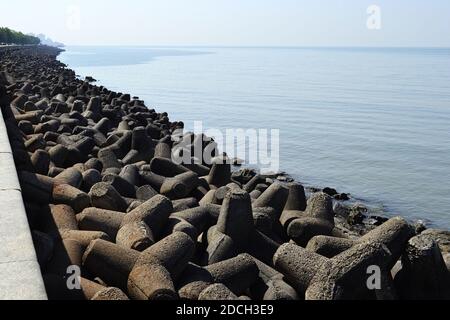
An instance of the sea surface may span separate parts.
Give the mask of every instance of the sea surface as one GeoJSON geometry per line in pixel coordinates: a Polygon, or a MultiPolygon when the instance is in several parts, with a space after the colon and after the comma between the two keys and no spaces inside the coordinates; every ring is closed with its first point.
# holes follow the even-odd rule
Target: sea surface
{"type": "Polygon", "coordinates": [[[350,193],[354,199],[368,204],[374,211],[381,211],[391,216],[402,215],[413,221],[421,219],[429,226],[450,229],[450,49],[422,48],[283,48],[135,47],[68,47],[59,59],[73,69],[82,77],[89,75],[111,90],[130,93],[143,99],[149,107],[168,112],[171,119],[184,121],[187,128],[192,128],[195,121],[201,120],[205,129],[250,128],[280,129],[280,169],[289,173],[307,186],[334,187],[340,192],[350,193]]]}

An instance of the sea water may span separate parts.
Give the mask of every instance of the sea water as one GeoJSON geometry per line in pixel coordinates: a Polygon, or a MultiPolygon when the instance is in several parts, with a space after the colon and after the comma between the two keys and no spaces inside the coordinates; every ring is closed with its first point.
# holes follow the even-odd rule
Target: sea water
{"type": "Polygon", "coordinates": [[[255,128],[280,129],[280,169],[289,173],[307,186],[335,187],[340,192],[350,193],[353,198],[389,215],[402,215],[413,221],[422,218],[429,226],[450,229],[450,49],[428,48],[295,48],[123,47],[70,47],[58,58],[83,77],[89,75],[98,80],[98,84],[120,92],[127,92],[144,100],[149,107],[168,112],[171,120],[182,120],[190,129],[196,121],[202,120],[204,128],[255,128]]]}

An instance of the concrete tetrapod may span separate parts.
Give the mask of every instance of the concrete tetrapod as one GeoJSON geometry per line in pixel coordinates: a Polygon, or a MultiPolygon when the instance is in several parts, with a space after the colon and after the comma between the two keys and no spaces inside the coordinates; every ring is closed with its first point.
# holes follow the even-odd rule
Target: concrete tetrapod
{"type": "Polygon", "coordinates": [[[272,258],[279,245],[268,237],[256,230],[254,226],[251,202],[249,194],[243,190],[239,189],[235,189],[230,191],[224,200],[220,213],[216,227],[208,232],[210,234],[207,252],[208,252],[208,260],[211,264],[212,261],[218,262],[234,256],[236,252],[243,253],[248,253],[259,259],[267,264],[272,265],[272,258]]]}
{"type": "MultiPolygon", "coordinates": [[[[379,242],[385,244],[395,257],[403,253],[404,246],[399,246],[395,243],[390,243],[391,238],[399,237],[399,243],[403,244],[407,242],[411,237],[415,235],[415,232],[405,219],[398,217],[394,217],[378,227],[367,233],[367,234],[356,240],[345,239],[333,237],[323,237],[319,236],[316,238],[311,239],[307,246],[307,249],[318,253],[324,253],[331,257],[345,251],[354,245],[365,242],[379,242]]],[[[394,261],[391,267],[392,268],[397,261],[394,261]]]]}
{"type": "Polygon", "coordinates": [[[332,235],[335,224],[334,223],[334,214],[332,204],[332,198],[324,193],[315,193],[310,198],[305,212],[293,211],[295,212],[284,212],[282,219],[284,223],[284,227],[287,231],[288,236],[298,244],[305,247],[310,239],[318,235],[332,235]]]}
{"type": "Polygon", "coordinates": [[[365,296],[367,292],[368,267],[377,266],[384,272],[389,272],[400,256],[408,241],[413,235],[412,229],[402,218],[394,218],[389,222],[375,229],[372,234],[367,236],[365,241],[360,242],[349,249],[331,259],[319,255],[294,244],[284,244],[279,248],[274,257],[274,264],[276,269],[285,275],[289,283],[296,289],[299,294],[305,294],[306,299],[330,300],[339,299],[357,299],[365,296]],[[384,234],[383,239],[375,238],[373,234],[384,234]]]}
{"type": "Polygon", "coordinates": [[[437,300],[450,300],[450,273],[447,268],[444,261],[440,250],[436,242],[431,239],[426,235],[419,235],[409,240],[408,244],[402,258],[402,268],[397,274],[395,278],[395,284],[400,298],[408,300],[426,300],[430,299],[437,300]]]}
{"type": "Polygon", "coordinates": [[[93,241],[87,249],[83,257],[83,266],[91,273],[99,277],[109,284],[117,287],[127,292],[130,298],[139,299],[164,299],[177,297],[173,282],[182,272],[194,255],[195,245],[193,241],[184,233],[177,232],[160,241],[141,253],[131,249],[127,249],[115,244],[100,240],[93,241]]]}
{"type": "Polygon", "coordinates": [[[220,283],[224,285],[236,295],[241,295],[256,282],[258,275],[258,268],[253,258],[247,254],[242,254],[232,258],[205,267],[201,267],[191,263],[186,267],[178,282],[178,293],[182,299],[198,300],[201,292],[213,283],[220,283]]]}

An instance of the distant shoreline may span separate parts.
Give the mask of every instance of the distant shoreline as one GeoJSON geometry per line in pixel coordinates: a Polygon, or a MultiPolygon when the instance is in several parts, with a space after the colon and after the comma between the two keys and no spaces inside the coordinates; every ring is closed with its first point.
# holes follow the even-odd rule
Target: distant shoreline
{"type": "Polygon", "coordinates": [[[265,49],[263,48],[272,49],[342,49],[428,49],[432,50],[437,49],[450,50],[450,47],[440,46],[427,46],[423,47],[411,46],[294,46],[264,45],[260,46],[230,45],[175,45],[153,44],[125,44],[127,45],[119,44],[65,44],[65,47],[136,47],[159,48],[232,48],[265,49]]]}

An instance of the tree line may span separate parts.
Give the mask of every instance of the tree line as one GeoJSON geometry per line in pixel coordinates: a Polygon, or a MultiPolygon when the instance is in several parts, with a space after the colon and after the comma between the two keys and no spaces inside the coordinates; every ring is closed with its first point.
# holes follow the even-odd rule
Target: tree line
{"type": "Polygon", "coordinates": [[[40,39],[34,36],[26,35],[21,32],[15,31],[5,27],[0,27],[0,44],[10,44],[27,45],[25,44],[31,45],[35,45],[40,43],[40,39]]]}

